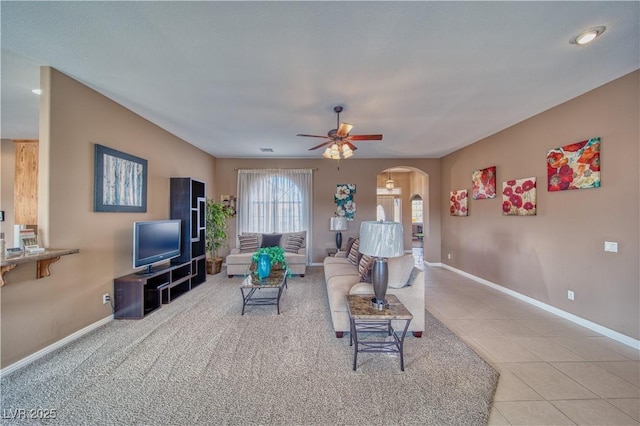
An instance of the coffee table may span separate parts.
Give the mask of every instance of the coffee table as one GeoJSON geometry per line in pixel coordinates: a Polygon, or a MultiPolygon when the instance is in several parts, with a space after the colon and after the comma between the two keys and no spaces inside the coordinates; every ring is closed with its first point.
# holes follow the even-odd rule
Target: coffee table
{"type": "Polygon", "coordinates": [[[268,277],[261,279],[251,271],[242,282],[240,288],[243,299],[242,315],[244,315],[246,306],[253,305],[277,305],[277,314],[280,314],[279,304],[283,289],[287,287],[288,270],[274,270],[268,277]],[[263,290],[267,293],[272,293],[266,297],[256,297],[255,295],[258,290],[263,290]],[[273,293],[277,290],[277,294],[273,293]]]}
{"type": "Polygon", "coordinates": [[[371,301],[374,295],[346,295],[350,324],[350,346],[354,346],[353,370],[355,371],[357,366],[357,356],[359,352],[395,353],[399,353],[401,371],[404,371],[403,344],[408,328],[413,316],[395,295],[387,295],[388,306],[381,309],[376,306],[372,305],[371,301]],[[361,339],[360,333],[384,333],[386,339],[361,339]],[[394,329],[392,322],[396,321],[404,325],[400,330],[394,329]]]}

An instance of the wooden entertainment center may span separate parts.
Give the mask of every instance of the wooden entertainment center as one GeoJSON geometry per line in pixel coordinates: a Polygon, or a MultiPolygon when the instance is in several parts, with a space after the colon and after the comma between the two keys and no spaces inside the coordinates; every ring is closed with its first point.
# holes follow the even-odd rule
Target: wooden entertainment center
{"type": "Polygon", "coordinates": [[[153,267],[151,274],[133,273],[114,279],[115,308],[114,317],[118,319],[139,319],[168,303],[206,281],[205,228],[206,198],[205,183],[191,178],[170,178],[170,219],[181,219],[181,255],[167,264],[153,267]]]}

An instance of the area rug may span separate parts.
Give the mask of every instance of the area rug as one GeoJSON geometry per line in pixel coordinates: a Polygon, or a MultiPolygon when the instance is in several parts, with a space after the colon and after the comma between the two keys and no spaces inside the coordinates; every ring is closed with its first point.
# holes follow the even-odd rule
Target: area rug
{"type": "MultiPolygon", "coordinates": [[[[498,377],[492,368],[427,311],[427,326],[422,338],[408,337],[405,342],[405,371],[401,373],[398,358],[381,354],[359,354],[357,371],[351,370],[353,353],[348,338],[336,339],[332,329],[321,267],[311,267],[305,277],[291,277],[281,300],[281,315],[276,315],[275,306],[250,306],[242,317],[241,277],[227,278],[224,273],[209,277],[208,281],[141,320],[116,320],[2,379],[3,424],[13,424],[9,415],[19,409],[54,410],[55,418],[47,420],[47,424],[71,424],[185,425],[189,424],[272,425],[479,425],[486,424],[498,377]]],[[[26,424],[21,418],[15,424],[26,424]]]]}

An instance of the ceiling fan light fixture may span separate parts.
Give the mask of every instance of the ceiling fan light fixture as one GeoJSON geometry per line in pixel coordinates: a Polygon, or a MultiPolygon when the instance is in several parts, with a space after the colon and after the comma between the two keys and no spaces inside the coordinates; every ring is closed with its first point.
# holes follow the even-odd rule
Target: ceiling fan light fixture
{"type": "Polygon", "coordinates": [[[340,160],[349,158],[353,156],[354,152],[357,147],[351,143],[352,140],[363,141],[367,141],[382,140],[382,134],[368,134],[350,135],[350,132],[354,126],[350,123],[340,122],[340,114],[343,110],[343,106],[335,106],[333,111],[337,114],[336,121],[336,128],[329,131],[326,136],[307,134],[297,134],[297,136],[319,138],[326,138],[327,140],[309,149],[311,151],[319,148],[326,147],[322,155],[324,158],[340,160]]]}
{"type": "Polygon", "coordinates": [[[578,35],[570,40],[570,44],[584,45],[589,43],[594,40],[598,37],[606,30],[606,26],[598,26],[586,30],[582,32],[578,35]]]}

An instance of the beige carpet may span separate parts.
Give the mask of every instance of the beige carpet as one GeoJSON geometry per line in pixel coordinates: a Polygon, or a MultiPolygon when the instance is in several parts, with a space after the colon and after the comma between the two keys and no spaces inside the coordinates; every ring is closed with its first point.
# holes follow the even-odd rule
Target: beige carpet
{"type": "MultiPolygon", "coordinates": [[[[372,425],[416,424],[427,425],[478,425],[486,423],[498,376],[496,372],[427,311],[427,329],[421,340],[410,336],[405,340],[405,372],[400,371],[398,358],[380,354],[359,354],[357,372],[351,370],[353,353],[348,338],[336,339],[332,331],[321,267],[312,267],[304,278],[292,277],[281,301],[281,315],[276,315],[275,306],[253,306],[241,317],[240,277],[228,279],[224,273],[209,277],[207,282],[141,320],[113,321],[79,340],[2,379],[2,407],[4,414],[19,409],[56,409],[57,418],[48,424],[92,424],[189,425],[193,424],[372,425]]],[[[23,420],[12,421],[3,415],[2,424],[29,424],[23,420]]]]}

